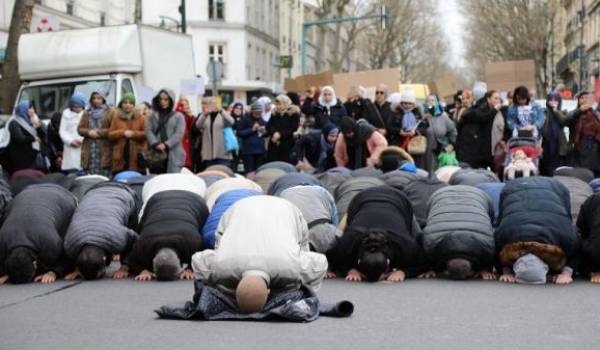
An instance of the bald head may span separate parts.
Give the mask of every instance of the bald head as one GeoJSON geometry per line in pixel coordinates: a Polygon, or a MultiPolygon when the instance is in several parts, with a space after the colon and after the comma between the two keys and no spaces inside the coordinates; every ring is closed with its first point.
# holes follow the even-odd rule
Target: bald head
{"type": "Polygon", "coordinates": [[[269,292],[266,281],[262,277],[254,275],[250,275],[242,278],[236,289],[236,298],[240,311],[247,314],[255,313],[263,310],[267,300],[269,292]]]}
{"type": "Polygon", "coordinates": [[[163,248],[158,251],[153,260],[153,270],[157,277],[157,280],[163,281],[167,281],[176,279],[181,271],[181,263],[179,258],[177,254],[173,249],[169,248],[163,248]]]}

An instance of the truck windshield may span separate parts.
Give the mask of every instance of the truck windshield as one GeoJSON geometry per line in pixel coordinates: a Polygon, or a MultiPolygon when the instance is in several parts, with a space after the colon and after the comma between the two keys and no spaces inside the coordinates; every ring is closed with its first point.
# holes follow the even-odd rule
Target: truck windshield
{"type": "Polygon", "coordinates": [[[32,101],[35,110],[41,119],[50,119],[54,113],[60,113],[68,107],[68,103],[70,98],[74,92],[82,92],[85,96],[89,97],[93,91],[100,90],[106,92],[106,102],[110,105],[115,105],[115,100],[116,84],[115,80],[96,80],[92,81],[80,81],[24,87],[18,101],[24,100],[28,100],[32,101]]]}

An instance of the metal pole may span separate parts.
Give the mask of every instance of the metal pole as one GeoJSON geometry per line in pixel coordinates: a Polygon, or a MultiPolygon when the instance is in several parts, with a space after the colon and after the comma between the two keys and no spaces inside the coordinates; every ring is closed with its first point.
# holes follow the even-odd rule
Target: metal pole
{"type": "Polygon", "coordinates": [[[310,24],[304,23],[302,24],[301,43],[301,69],[302,75],[306,74],[306,38],[307,28],[308,28],[310,24]]]}
{"type": "Polygon", "coordinates": [[[181,0],[180,10],[181,16],[181,28],[183,33],[186,33],[187,31],[186,11],[186,2],[185,0],[181,0]]]}
{"type": "Polygon", "coordinates": [[[581,0],[581,8],[580,17],[581,25],[579,53],[579,71],[580,75],[579,84],[579,91],[584,91],[584,25],[585,13],[584,0],[581,0]]]}
{"type": "MultiPolygon", "coordinates": [[[[293,61],[293,49],[294,49],[292,45],[293,29],[293,19],[297,17],[293,16],[294,10],[294,0],[290,0],[290,5],[289,10],[290,8],[289,21],[289,33],[288,40],[289,54],[292,58],[292,63],[293,61]]],[[[292,67],[291,65],[288,69],[288,75],[291,80],[292,77],[292,67]]]]}
{"type": "Polygon", "coordinates": [[[212,84],[212,93],[213,97],[217,97],[218,93],[218,88],[217,90],[218,84],[218,79],[216,69],[216,62],[213,58],[213,60],[211,60],[211,67],[213,79],[212,84]]]}

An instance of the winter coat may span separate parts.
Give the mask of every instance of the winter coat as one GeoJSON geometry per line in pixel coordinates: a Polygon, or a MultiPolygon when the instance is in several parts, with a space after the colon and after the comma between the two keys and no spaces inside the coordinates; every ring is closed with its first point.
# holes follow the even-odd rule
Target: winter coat
{"type": "Polygon", "coordinates": [[[19,173],[14,173],[10,180],[10,187],[12,191],[14,197],[30,186],[34,185],[43,184],[55,184],[60,186],[68,190],[72,187],[75,177],[71,175],[67,176],[61,173],[53,173],[45,175],[41,173],[42,177],[32,176],[15,176],[19,173]]]}
{"type": "Polygon", "coordinates": [[[484,192],[490,199],[493,206],[494,215],[493,222],[495,228],[498,223],[498,219],[500,208],[500,199],[501,193],[504,188],[505,184],[496,182],[490,182],[488,183],[482,183],[476,186],[476,187],[484,192]]]}
{"type": "Polygon", "coordinates": [[[477,270],[492,268],[495,255],[494,240],[494,233],[492,222],[494,215],[492,203],[488,196],[482,191],[471,186],[457,185],[442,188],[435,192],[429,200],[428,207],[427,225],[423,230],[422,242],[424,250],[433,269],[438,270],[444,270],[445,262],[453,258],[463,258],[471,261],[477,270]]]}
{"type": "Polygon", "coordinates": [[[344,103],[348,116],[357,121],[361,119],[365,119],[369,123],[377,129],[385,129],[386,125],[385,121],[382,117],[378,112],[374,104],[369,99],[365,98],[360,98],[352,102],[348,101],[344,103]]]}
{"type": "Polygon", "coordinates": [[[488,170],[484,169],[461,169],[457,171],[450,177],[449,184],[452,185],[466,185],[475,187],[481,183],[492,182],[500,182],[497,176],[492,172],[488,170]]]}
{"type": "Polygon", "coordinates": [[[196,278],[203,281],[208,285],[217,286],[226,291],[233,292],[241,278],[249,272],[264,278],[272,293],[278,291],[307,285],[318,291],[328,266],[326,257],[320,253],[309,252],[308,231],[307,224],[299,209],[286,200],[271,196],[252,196],[241,200],[227,210],[221,219],[217,230],[215,250],[205,250],[194,255],[192,265],[196,278]],[[271,215],[265,216],[265,211],[271,215]]]}
{"type": "Polygon", "coordinates": [[[589,197],[593,195],[593,190],[589,184],[578,179],[573,177],[559,176],[554,176],[553,178],[561,182],[569,191],[569,196],[573,225],[575,225],[580,211],[581,206],[585,200],[589,197]]]}
{"type": "Polygon", "coordinates": [[[380,152],[388,146],[387,139],[382,135],[374,129],[376,128],[363,120],[357,122],[355,128],[352,140],[346,140],[343,134],[339,134],[335,147],[335,158],[338,166],[353,169],[360,168],[370,164],[373,165],[377,163],[380,152]]]}
{"type": "Polygon", "coordinates": [[[194,280],[195,293],[192,300],[182,304],[170,304],[161,306],[156,312],[160,318],[190,320],[194,319],[209,320],[245,320],[264,321],[271,320],[295,322],[310,322],[316,320],[319,316],[340,317],[349,317],[353,312],[353,304],[347,301],[342,301],[335,304],[322,304],[313,290],[305,286],[271,295],[263,309],[259,313],[245,314],[240,312],[234,295],[225,293],[216,288],[206,286],[202,281],[194,280]],[[216,305],[222,306],[217,309],[216,305]]]}
{"type": "Polygon", "coordinates": [[[207,161],[217,159],[232,159],[231,154],[225,151],[224,128],[228,126],[232,127],[234,123],[234,119],[225,111],[211,113],[210,115],[202,113],[199,117],[195,124],[196,128],[200,129],[202,136],[201,156],[203,161],[207,161]]]}
{"type": "Polygon", "coordinates": [[[334,197],[339,215],[343,217],[346,213],[353,198],[358,194],[367,188],[384,185],[384,182],[379,179],[371,177],[366,177],[362,178],[351,178],[339,185],[335,190],[334,197]]]}
{"type": "Polygon", "coordinates": [[[471,108],[464,113],[457,125],[458,134],[457,139],[457,156],[460,162],[464,162],[472,166],[478,166],[481,164],[490,164],[492,157],[492,131],[494,120],[498,111],[491,107],[487,103],[483,103],[479,106],[476,106],[471,108]]]}
{"type": "Polygon", "coordinates": [[[87,111],[83,115],[78,126],[78,134],[83,137],[83,142],[81,148],[81,165],[82,169],[89,169],[90,167],[92,142],[97,142],[100,149],[101,159],[101,168],[112,168],[112,147],[111,143],[108,139],[108,132],[111,125],[111,121],[115,114],[114,108],[104,111],[104,116],[100,122],[99,135],[97,139],[92,139],[89,137],[90,125],[90,117],[87,111]]]}
{"type": "Polygon", "coordinates": [[[87,175],[85,176],[77,177],[73,182],[72,186],[68,189],[77,197],[79,203],[87,191],[99,183],[106,182],[110,180],[104,176],[96,175],[87,175]]]}
{"type": "Polygon", "coordinates": [[[303,173],[290,173],[276,179],[270,186],[267,192],[270,195],[279,196],[283,190],[293,187],[298,186],[321,186],[321,185],[317,178],[309,174],[303,173]]]}
{"type": "Polygon", "coordinates": [[[449,185],[436,179],[430,178],[418,178],[405,185],[403,191],[407,198],[410,200],[414,214],[418,223],[421,228],[425,227],[427,220],[427,205],[432,195],[438,190],[449,185]]]}
{"type": "Polygon", "coordinates": [[[262,118],[254,119],[249,115],[242,117],[237,127],[236,133],[241,140],[241,155],[258,155],[266,153],[265,145],[265,141],[262,134],[257,131],[252,130],[253,125],[257,124],[261,126],[266,126],[266,122],[262,118]]]}
{"type": "Polygon", "coordinates": [[[251,189],[232,189],[220,195],[210,210],[210,214],[207,219],[205,224],[202,228],[201,233],[204,249],[214,249],[215,245],[215,237],[217,228],[220,220],[223,215],[233,204],[242,199],[252,196],[261,195],[263,191],[258,191],[251,189]]]}
{"type": "Polygon", "coordinates": [[[142,192],[142,197],[143,205],[140,211],[140,218],[143,216],[144,209],[151,197],[161,192],[175,190],[187,191],[198,195],[204,198],[206,190],[206,186],[203,180],[196,176],[189,174],[161,174],[145,182],[142,192]]]}
{"type": "Polygon", "coordinates": [[[287,174],[286,172],[280,169],[276,168],[269,168],[267,169],[261,170],[257,172],[254,181],[261,187],[262,191],[266,193],[273,182],[278,178],[287,174]]]}
{"type": "Polygon", "coordinates": [[[599,193],[600,191],[600,179],[594,179],[589,183],[592,188],[594,193],[599,193]]]}
{"type": "Polygon", "coordinates": [[[590,170],[585,168],[575,167],[577,168],[569,167],[561,167],[554,170],[553,176],[563,176],[576,178],[582,181],[587,183],[591,182],[594,178],[594,173],[590,170]]]}
{"type": "Polygon", "coordinates": [[[334,200],[331,194],[325,188],[318,186],[297,186],[288,188],[281,192],[280,197],[289,201],[295,205],[302,213],[307,222],[309,230],[309,243],[312,250],[324,254],[334,248],[337,243],[341,233],[337,227],[338,221],[338,215],[334,200]]]}
{"type": "Polygon", "coordinates": [[[560,166],[564,165],[569,149],[568,141],[563,130],[566,124],[566,118],[563,112],[559,111],[552,111],[547,108],[545,112],[545,123],[542,132],[542,143],[543,155],[540,166],[542,175],[551,176],[553,171],[560,166]]]}
{"type": "Polygon", "coordinates": [[[338,99],[336,104],[328,108],[320,103],[313,106],[312,110],[312,114],[315,119],[315,129],[321,129],[329,123],[334,123],[332,124],[338,125],[343,117],[348,116],[347,110],[346,109],[339,99],[338,99]]]}
{"type": "Polygon", "coordinates": [[[423,256],[418,237],[421,233],[416,224],[410,202],[401,191],[386,185],[366,189],[353,198],[348,209],[346,229],[341,237],[338,245],[330,255],[333,262],[334,271],[346,273],[357,264],[362,247],[362,240],[372,231],[384,233],[387,243],[383,249],[384,254],[390,259],[390,268],[401,269],[407,272],[408,277],[416,276],[416,270],[423,265],[423,256]]]}
{"type": "Polygon", "coordinates": [[[142,170],[138,163],[138,154],[142,153],[147,150],[146,135],[146,122],[143,117],[134,115],[131,120],[126,120],[123,113],[120,109],[115,111],[115,116],[113,116],[108,134],[108,138],[112,145],[112,172],[115,173],[125,170],[142,170]],[[133,134],[131,138],[127,139],[124,135],[126,130],[131,130],[133,134]],[[125,159],[126,155],[129,158],[125,159]]]}
{"type": "Polygon", "coordinates": [[[502,266],[511,266],[520,256],[529,252],[537,255],[549,265],[551,270],[560,272],[567,262],[567,258],[572,258],[576,253],[578,241],[572,223],[568,189],[557,180],[552,178],[539,177],[516,178],[507,183],[501,194],[500,206],[499,225],[495,232],[495,240],[498,259],[502,266]]]}
{"type": "Polygon", "coordinates": [[[136,196],[135,197],[137,202],[136,206],[138,209],[138,215],[143,205],[143,201],[142,196],[143,188],[146,182],[154,177],[154,175],[149,175],[147,176],[141,176],[129,178],[125,180],[121,181],[126,184],[136,192],[136,196]]]}
{"type": "MultiPolygon", "coordinates": [[[[399,108],[391,112],[387,121],[386,128],[387,132],[386,136],[390,145],[395,146],[400,146],[405,142],[405,137],[401,136],[400,133],[403,129],[403,119],[405,113],[403,109],[399,108]]],[[[423,117],[420,110],[418,108],[414,108],[412,112],[415,116],[418,126],[416,130],[420,135],[425,135],[429,126],[427,119],[423,117]]]]}
{"type": "Polygon", "coordinates": [[[36,142],[35,136],[44,139],[44,130],[43,125],[36,129],[30,128],[26,128],[20,124],[26,121],[16,121],[15,119],[20,117],[15,117],[7,122],[8,130],[10,134],[10,141],[6,149],[6,159],[7,163],[3,165],[5,171],[13,172],[25,169],[37,169],[42,171],[46,171],[45,166],[40,166],[38,160],[41,155],[41,149],[39,143],[36,142]]]}
{"type": "Polygon", "coordinates": [[[7,215],[9,208],[9,206],[13,199],[13,197],[10,185],[5,178],[0,176],[0,227],[7,215]]]}
{"type": "Polygon", "coordinates": [[[208,209],[203,199],[200,195],[188,191],[176,190],[166,190],[154,195],[147,201],[145,210],[139,224],[140,235],[124,263],[129,266],[133,273],[138,273],[145,269],[152,270],[152,261],[157,252],[163,248],[170,248],[175,250],[182,264],[190,264],[192,255],[202,249],[202,238],[198,233],[200,228],[204,225],[209,214],[208,209]]]}
{"type": "Polygon", "coordinates": [[[600,194],[596,194],[590,197],[582,204],[577,221],[577,228],[582,240],[581,241],[582,262],[581,266],[583,273],[600,272],[600,194]]]}
{"type": "Polygon", "coordinates": [[[336,166],[336,163],[334,153],[335,144],[328,143],[320,130],[314,130],[305,135],[301,136],[295,143],[290,157],[292,164],[295,164],[306,159],[315,170],[317,172],[321,172],[327,170],[336,166]]]}
{"type": "MultiPolygon", "coordinates": [[[[77,200],[66,188],[53,184],[31,185],[21,192],[12,202],[6,219],[0,230],[0,270],[4,269],[4,262],[9,253],[15,248],[20,246],[29,248],[36,254],[38,262],[38,271],[43,273],[49,271],[53,271],[60,277],[67,272],[61,263],[63,259],[63,239],[72,216],[77,206],[77,200]]],[[[0,271],[0,275],[4,275],[3,271],[0,271]]]]}
{"type": "Polygon", "coordinates": [[[297,170],[294,165],[291,164],[287,162],[277,161],[272,161],[274,162],[269,162],[262,165],[257,169],[257,173],[267,169],[271,169],[273,168],[281,170],[285,172],[286,173],[293,173],[297,172],[297,170]]]}
{"type": "Polygon", "coordinates": [[[400,170],[396,170],[384,174],[380,177],[386,184],[393,187],[403,191],[405,186],[414,180],[418,179],[418,176],[412,173],[400,170]]]}
{"type": "Polygon", "coordinates": [[[540,105],[536,103],[531,103],[531,113],[527,124],[523,126],[519,119],[518,114],[518,106],[514,104],[510,105],[507,112],[507,118],[506,123],[507,128],[511,131],[527,125],[533,125],[540,133],[544,127],[545,119],[544,110],[540,105]]]}
{"type": "Polygon", "coordinates": [[[136,192],[124,184],[112,182],[104,182],[96,185],[85,194],[73,216],[64,239],[64,248],[67,255],[73,259],[77,258],[82,248],[89,245],[102,249],[107,255],[122,254],[130,250],[137,237],[137,233],[133,229],[137,224],[136,192]]]}
{"type": "Polygon", "coordinates": [[[339,173],[327,172],[315,175],[323,187],[328,190],[330,194],[334,195],[335,190],[339,184],[347,180],[349,176],[339,173]]]}
{"type": "Polygon", "coordinates": [[[277,112],[272,114],[267,125],[267,134],[269,138],[267,156],[267,161],[279,161],[290,162],[290,154],[295,142],[294,135],[292,134],[298,130],[300,123],[300,111],[297,106],[291,105],[285,112],[281,113],[277,112]],[[277,131],[281,138],[275,143],[270,139],[277,131]]]}
{"type": "Polygon", "coordinates": [[[256,183],[248,179],[241,177],[236,177],[234,178],[228,178],[220,180],[216,182],[207,188],[205,195],[206,200],[208,208],[211,210],[218,199],[221,195],[231,190],[246,189],[257,191],[262,193],[261,187],[256,183]]]}
{"type": "Polygon", "coordinates": [[[81,170],[81,147],[75,147],[71,146],[71,142],[78,140],[78,141],[83,142],[83,137],[78,132],[78,128],[81,120],[87,112],[83,111],[79,113],[75,113],[68,108],[63,111],[59,131],[59,133],[64,145],[62,165],[61,170],[81,170]]]}
{"type": "Polygon", "coordinates": [[[185,119],[183,115],[177,112],[173,111],[175,96],[171,90],[167,89],[161,89],[158,94],[154,97],[152,102],[154,112],[151,114],[146,122],[146,136],[149,147],[155,147],[162,142],[168,147],[167,173],[179,173],[185,162],[185,153],[182,142],[185,131],[185,119]],[[160,107],[158,98],[161,92],[166,92],[170,98],[170,106],[167,110],[165,116],[169,116],[164,127],[166,128],[166,139],[162,139],[159,128],[160,124],[160,107]]]}
{"type": "Polygon", "coordinates": [[[457,131],[454,123],[445,113],[435,117],[428,114],[427,118],[429,126],[425,131],[425,135],[427,138],[427,147],[426,152],[420,161],[417,158],[416,162],[427,171],[434,171],[437,167],[437,159],[439,154],[447,144],[456,144],[457,131]]]}
{"type": "Polygon", "coordinates": [[[367,166],[369,167],[364,167],[355,169],[351,171],[351,177],[374,177],[378,178],[382,176],[383,172],[379,169],[378,169],[373,166],[367,166]]]}

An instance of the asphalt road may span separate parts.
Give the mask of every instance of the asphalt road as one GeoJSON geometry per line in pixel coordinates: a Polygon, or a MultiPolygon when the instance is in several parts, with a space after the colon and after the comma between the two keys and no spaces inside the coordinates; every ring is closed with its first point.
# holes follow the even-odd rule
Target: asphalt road
{"type": "Polygon", "coordinates": [[[159,320],[152,311],[161,304],[190,300],[193,287],[191,281],[155,282],[115,281],[106,279],[92,282],[60,282],[50,285],[33,284],[0,286],[0,349],[211,349],[273,349],[286,347],[296,349],[572,349],[598,349],[597,340],[600,329],[600,287],[580,280],[569,286],[523,286],[480,281],[458,282],[439,280],[411,280],[398,284],[383,282],[375,284],[346,282],[342,280],[326,281],[319,294],[324,302],[351,300],[355,305],[355,314],[349,319],[321,318],[312,323],[304,324],[273,322],[211,322],[159,320]]]}

